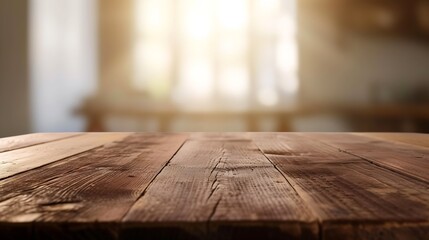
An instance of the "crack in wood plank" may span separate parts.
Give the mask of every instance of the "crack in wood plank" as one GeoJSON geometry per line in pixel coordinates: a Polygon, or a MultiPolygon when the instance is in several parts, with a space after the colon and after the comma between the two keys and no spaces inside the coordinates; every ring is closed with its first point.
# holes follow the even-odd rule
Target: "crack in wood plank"
{"type": "MultiPolygon", "coordinates": [[[[125,232],[134,237],[147,235],[149,230],[155,227],[184,230],[179,233],[189,237],[190,232],[186,229],[192,228],[192,233],[204,238],[217,229],[224,229],[231,222],[237,234],[246,234],[250,231],[242,224],[258,218],[262,221],[254,224],[262,224],[257,229],[264,231],[271,229],[281,232],[284,227],[295,229],[297,235],[301,234],[317,235],[317,224],[312,218],[305,205],[284,178],[265,157],[249,139],[241,134],[234,134],[234,136],[225,138],[224,141],[211,141],[200,135],[191,137],[178,152],[150,185],[145,194],[133,206],[124,219],[124,223],[128,223],[125,232]],[[297,220],[301,224],[294,225],[297,220]],[[260,200],[265,203],[258,204],[260,200]]],[[[215,138],[222,139],[222,133],[215,138]]],[[[230,234],[228,229],[224,234],[230,234]]]]}
{"type": "Polygon", "coordinates": [[[30,232],[28,236],[46,237],[53,232],[62,236],[91,236],[118,239],[145,237],[175,238],[222,239],[287,237],[294,238],[331,239],[340,236],[345,239],[377,237],[395,239],[411,237],[425,239],[429,237],[429,206],[428,183],[391,170],[378,161],[370,162],[379,150],[401,153],[394,161],[406,160],[410,156],[426,160],[425,149],[400,144],[397,150],[383,140],[364,142],[375,149],[368,149],[369,158],[359,135],[345,140],[346,145],[338,147],[340,137],[348,134],[335,134],[336,138],[324,138],[325,134],[312,135],[293,133],[197,133],[190,137],[172,134],[135,134],[122,141],[100,147],[0,180],[0,232],[9,226],[21,227],[30,232]],[[355,149],[361,152],[353,156],[355,149]]]}
{"type": "Polygon", "coordinates": [[[291,184],[300,193],[305,202],[311,205],[319,219],[319,238],[323,239],[343,235],[347,238],[353,238],[357,236],[367,238],[371,232],[385,231],[391,235],[391,239],[408,236],[418,236],[422,238],[429,236],[427,229],[429,205],[428,207],[429,197],[427,193],[428,185],[423,182],[372,164],[367,161],[355,161],[351,164],[340,164],[345,161],[349,161],[349,157],[342,156],[350,153],[339,151],[332,151],[336,148],[317,141],[323,139],[323,135],[316,138],[308,138],[306,134],[295,134],[268,134],[267,139],[258,134],[255,139],[263,152],[265,147],[269,150],[278,148],[281,153],[282,146],[286,150],[295,152],[308,151],[312,157],[305,159],[310,162],[299,162],[294,154],[278,155],[266,154],[278,168],[288,176],[291,184]],[[390,229],[385,225],[396,221],[404,224],[417,223],[408,228],[400,226],[390,229]],[[327,151],[328,155],[318,150],[322,147],[327,151]],[[383,224],[370,226],[371,222],[377,222],[383,224]],[[330,161],[320,160],[316,157],[323,158],[330,158],[330,161]],[[277,138],[280,137],[284,144],[279,144],[277,138]],[[346,228],[349,232],[341,232],[346,228]],[[332,165],[336,160],[339,164],[332,165]],[[331,225],[335,221],[335,228],[331,225]]]}
{"type": "MultiPolygon", "coordinates": [[[[157,177],[162,171],[164,168],[170,164],[171,159],[175,158],[174,157],[186,142],[188,140],[184,140],[177,149],[172,155],[160,169],[148,183],[146,187],[144,188],[142,192],[135,201],[136,202],[145,195],[146,192],[148,188],[151,184],[157,177]]],[[[122,221],[132,208],[134,204],[130,206],[130,207],[123,215],[120,219],[120,221],[122,221]]]]}

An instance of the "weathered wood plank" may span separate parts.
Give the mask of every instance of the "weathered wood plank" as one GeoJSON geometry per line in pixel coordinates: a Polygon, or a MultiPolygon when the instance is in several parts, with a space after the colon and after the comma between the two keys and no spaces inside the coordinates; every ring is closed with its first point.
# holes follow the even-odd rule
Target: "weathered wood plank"
{"type": "Polygon", "coordinates": [[[327,163],[331,163],[335,164],[338,163],[367,162],[363,159],[346,153],[341,153],[336,149],[316,141],[312,141],[308,142],[308,140],[293,133],[282,134],[278,133],[252,133],[251,135],[253,139],[257,144],[258,147],[262,150],[265,155],[278,156],[283,157],[288,155],[288,161],[298,164],[327,163]],[[296,138],[296,141],[293,141],[289,138],[296,138]]]}
{"type": "Polygon", "coordinates": [[[310,238],[317,238],[317,224],[312,214],[291,186],[249,139],[241,134],[210,134],[208,138],[202,134],[195,134],[179,151],[148,188],[144,195],[138,200],[124,219],[127,228],[123,231],[122,237],[144,237],[150,234],[157,234],[152,236],[162,237],[203,238],[208,236],[221,239],[249,237],[254,238],[262,237],[273,239],[288,237],[293,238],[305,237],[310,238]]]}
{"type": "Polygon", "coordinates": [[[83,133],[32,133],[34,134],[29,134],[11,137],[1,138],[0,141],[0,153],[17,149],[35,145],[62,139],[80,135],[83,133]]]}
{"type": "Polygon", "coordinates": [[[92,134],[88,134],[72,138],[68,138],[56,141],[33,146],[21,149],[0,153],[0,179],[2,179],[16,174],[22,172],[51,163],[70,156],[86,151],[123,138],[129,135],[129,133],[96,133],[92,134]]]}
{"type": "Polygon", "coordinates": [[[116,239],[120,221],[132,205],[162,168],[180,147],[187,138],[187,134],[151,134],[134,134],[122,140],[77,155],[0,181],[0,229],[3,223],[32,223],[33,229],[32,233],[40,239],[53,238],[78,238],[89,237],[93,239],[116,239]]]}
{"type": "Polygon", "coordinates": [[[427,169],[424,162],[412,161],[412,157],[425,160],[429,150],[421,145],[393,139],[385,140],[364,135],[340,134],[258,133],[194,133],[188,138],[188,134],[147,133],[127,135],[96,145],[102,137],[87,138],[76,136],[0,153],[0,163],[6,155],[16,163],[19,171],[0,180],[0,239],[50,239],[54,238],[71,239],[83,238],[100,239],[169,239],[174,238],[197,239],[209,237],[215,239],[287,239],[291,238],[352,239],[364,239],[375,237],[382,239],[429,239],[429,183],[423,178],[415,174],[409,165],[389,166],[402,161],[421,167],[420,175],[427,169]]]}
{"type": "Polygon", "coordinates": [[[398,142],[412,145],[417,146],[425,147],[429,147],[429,135],[427,134],[411,133],[353,133],[353,134],[366,136],[369,137],[376,138],[384,140],[398,142]]]}
{"type": "Polygon", "coordinates": [[[321,233],[322,239],[339,239],[339,235],[341,239],[369,239],[392,240],[400,240],[407,239],[411,240],[418,239],[429,239],[429,222],[395,222],[393,221],[388,223],[384,222],[375,222],[369,221],[367,222],[339,223],[331,222],[325,223],[321,233]]]}
{"type": "Polygon", "coordinates": [[[421,180],[429,184],[429,149],[421,147],[386,141],[352,134],[342,133],[335,134],[323,133],[308,133],[304,136],[311,137],[314,139],[318,139],[323,142],[338,149],[363,158],[373,163],[386,168],[421,180]]]}
{"type": "MultiPolygon", "coordinates": [[[[278,134],[255,135],[254,139],[256,143],[265,154],[285,175],[287,179],[316,214],[321,224],[321,235],[323,239],[336,239],[339,235],[343,239],[358,239],[376,235],[382,239],[403,239],[416,238],[425,239],[429,237],[429,203],[428,184],[388,170],[358,159],[318,141],[295,134],[278,134]]],[[[324,137],[319,135],[318,139],[324,137]]]]}

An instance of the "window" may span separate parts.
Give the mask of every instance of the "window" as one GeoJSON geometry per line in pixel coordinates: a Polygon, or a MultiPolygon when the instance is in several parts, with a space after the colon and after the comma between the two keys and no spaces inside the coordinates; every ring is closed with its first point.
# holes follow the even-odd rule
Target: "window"
{"type": "Polygon", "coordinates": [[[297,70],[297,46],[295,37],[296,21],[295,0],[139,0],[135,0],[136,9],[135,77],[132,84],[135,88],[144,92],[152,99],[170,101],[183,108],[208,109],[224,108],[247,109],[254,107],[280,106],[291,102],[298,89],[297,70]]]}
{"type": "Polygon", "coordinates": [[[97,1],[93,0],[30,0],[29,5],[29,16],[30,66],[32,131],[37,132],[62,131],[82,131],[85,126],[85,119],[74,113],[85,97],[92,94],[97,89],[97,41],[96,37],[97,27],[96,21],[97,1]]]}

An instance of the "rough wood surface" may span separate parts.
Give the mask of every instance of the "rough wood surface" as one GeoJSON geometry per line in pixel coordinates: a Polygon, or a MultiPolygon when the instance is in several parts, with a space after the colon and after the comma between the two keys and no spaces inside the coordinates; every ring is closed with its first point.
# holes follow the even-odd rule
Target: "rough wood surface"
{"type": "Polygon", "coordinates": [[[286,180],[265,157],[250,140],[241,134],[226,135],[222,134],[218,136],[212,134],[208,136],[196,136],[187,142],[158,176],[124,219],[125,222],[140,223],[126,233],[135,233],[137,229],[143,229],[138,236],[140,237],[147,234],[146,230],[148,226],[169,226],[173,237],[178,232],[185,237],[207,237],[207,233],[213,237],[213,230],[222,239],[233,237],[241,238],[254,234],[260,237],[266,236],[271,232],[273,238],[287,236],[295,238],[305,237],[310,238],[317,238],[317,225],[314,218],[305,204],[286,180]],[[247,226],[243,223],[255,221],[252,227],[247,226]],[[259,230],[259,232],[252,231],[252,228],[259,230]],[[183,229],[187,231],[177,231],[183,229]]]}
{"type": "Polygon", "coordinates": [[[416,178],[429,183],[429,149],[424,147],[408,145],[392,142],[388,142],[381,140],[353,134],[337,133],[338,134],[320,133],[310,133],[305,135],[314,139],[318,139],[323,142],[340,150],[359,157],[378,165],[408,176],[416,178]]]}
{"type": "Polygon", "coordinates": [[[288,180],[315,213],[322,224],[321,235],[329,239],[334,239],[338,236],[342,236],[342,239],[364,239],[385,234],[383,238],[391,239],[418,238],[424,239],[429,237],[428,221],[429,211],[429,203],[428,184],[408,177],[399,175],[387,169],[382,168],[357,157],[347,154],[316,140],[297,134],[267,134],[263,137],[257,133],[255,140],[257,144],[270,160],[284,173],[288,180]]]}
{"type": "MultiPolygon", "coordinates": [[[[34,170],[8,179],[0,183],[0,221],[11,222],[35,222],[37,237],[46,237],[54,232],[56,237],[67,237],[65,225],[61,230],[65,232],[61,234],[53,223],[57,222],[73,222],[77,223],[86,222],[104,222],[119,223],[134,202],[139,197],[150,182],[179,148],[186,138],[186,134],[134,134],[124,139],[60,161],[56,163],[48,165],[42,169],[34,170]],[[18,184],[24,181],[27,184],[18,184]]],[[[76,231],[75,234],[83,236],[87,235],[96,238],[91,231],[76,231]]],[[[104,239],[114,237],[107,231],[99,231],[104,239]]],[[[115,227],[111,223],[109,228],[115,227]]],[[[91,229],[93,225],[86,228],[91,229]]]]}
{"type": "Polygon", "coordinates": [[[29,134],[13,137],[1,138],[0,141],[0,153],[17,149],[35,145],[48,142],[80,135],[82,135],[83,134],[75,133],[35,133],[33,134],[29,134]]]}
{"type": "Polygon", "coordinates": [[[390,141],[398,142],[416,146],[427,147],[429,148],[429,142],[428,137],[426,134],[406,133],[354,133],[357,135],[361,135],[380,139],[390,141]]]}
{"type": "Polygon", "coordinates": [[[39,140],[25,135],[0,141],[0,147],[9,144],[12,148],[0,153],[0,239],[218,239],[339,239],[401,239],[429,239],[429,191],[428,175],[429,149],[425,145],[429,140],[429,135],[413,134],[286,133],[94,133],[79,134],[68,136],[41,134],[39,140]]]}
{"type": "Polygon", "coordinates": [[[111,134],[98,133],[94,134],[88,134],[72,138],[68,138],[29,147],[6,152],[0,153],[0,179],[8,177],[18,173],[42,166],[47,164],[94,148],[123,138],[130,134],[126,133],[117,133],[111,134]]]}

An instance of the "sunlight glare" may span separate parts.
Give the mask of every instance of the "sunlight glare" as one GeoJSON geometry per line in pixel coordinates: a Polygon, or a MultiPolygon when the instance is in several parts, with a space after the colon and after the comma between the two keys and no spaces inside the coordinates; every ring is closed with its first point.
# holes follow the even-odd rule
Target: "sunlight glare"
{"type": "Polygon", "coordinates": [[[227,36],[221,39],[220,38],[219,47],[219,55],[223,57],[228,58],[236,56],[243,56],[246,54],[247,46],[247,40],[245,37],[241,36],[236,36],[230,37],[232,36],[227,36]]]}
{"type": "Polygon", "coordinates": [[[182,71],[180,84],[180,88],[184,98],[192,100],[203,100],[208,99],[211,97],[213,86],[213,70],[210,62],[205,59],[189,59],[185,60],[182,66],[182,71]]]}
{"type": "Polygon", "coordinates": [[[258,9],[267,13],[272,13],[276,11],[279,7],[280,3],[280,0],[258,0],[257,5],[258,9]]]}
{"type": "Polygon", "coordinates": [[[264,106],[271,107],[281,103],[285,96],[295,96],[299,87],[298,76],[298,49],[296,41],[296,13],[294,0],[135,0],[137,19],[136,30],[138,39],[136,53],[136,86],[150,95],[163,95],[184,108],[210,108],[231,100],[235,106],[248,106],[249,101],[258,102],[264,106]]]}
{"type": "Polygon", "coordinates": [[[249,78],[247,70],[243,65],[238,67],[228,67],[222,71],[221,71],[220,75],[220,79],[219,85],[221,93],[226,97],[229,98],[241,99],[246,97],[248,93],[249,85],[249,78]]]}
{"type": "Polygon", "coordinates": [[[184,0],[182,3],[183,21],[183,25],[184,37],[196,40],[201,40],[208,39],[212,31],[211,10],[211,5],[212,1],[208,0],[201,0],[197,1],[193,0],[184,0]]]}
{"type": "Polygon", "coordinates": [[[248,0],[217,0],[219,8],[218,12],[219,16],[219,22],[222,29],[229,30],[241,30],[245,28],[248,21],[248,0]]]}
{"type": "Polygon", "coordinates": [[[137,5],[136,7],[137,29],[142,32],[146,31],[153,32],[162,32],[167,30],[169,26],[170,19],[169,18],[171,15],[171,4],[170,0],[139,0],[135,2],[137,5]]]}

